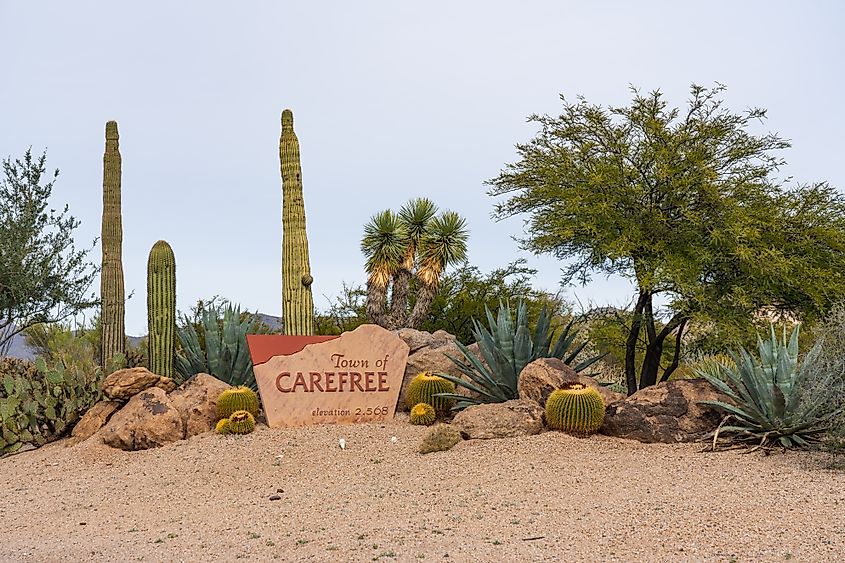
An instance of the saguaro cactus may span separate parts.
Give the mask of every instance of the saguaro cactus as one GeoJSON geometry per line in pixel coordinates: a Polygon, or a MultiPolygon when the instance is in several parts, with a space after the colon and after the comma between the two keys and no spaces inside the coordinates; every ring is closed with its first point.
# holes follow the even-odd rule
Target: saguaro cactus
{"type": "Polygon", "coordinates": [[[280,157],[283,194],[283,204],[282,221],[283,227],[282,278],[283,318],[285,335],[309,335],[313,333],[313,304],[311,286],[313,280],[310,271],[306,223],[302,186],[299,143],[293,128],[293,114],[288,108],[282,112],[281,120],[280,157]]]}
{"type": "Polygon", "coordinates": [[[100,285],[101,301],[100,321],[101,325],[101,365],[107,367],[116,354],[125,354],[125,321],[124,282],[122,263],[121,177],[121,156],[119,150],[118,124],[114,121],[107,121],[105,129],[105,149],[103,159],[103,207],[101,233],[102,256],[100,285]]]}
{"type": "Polygon", "coordinates": [[[149,356],[149,367],[153,373],[172,378],[175,347],[176,321],[176,299],[175,258],[171,247],[166,241],[160,240],[153,245],[148,258],[147,279],[147,293],[149,356]]]}

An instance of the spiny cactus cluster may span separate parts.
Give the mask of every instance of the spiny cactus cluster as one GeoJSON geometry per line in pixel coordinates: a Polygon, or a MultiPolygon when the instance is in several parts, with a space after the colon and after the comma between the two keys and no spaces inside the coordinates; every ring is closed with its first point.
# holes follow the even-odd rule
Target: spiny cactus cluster
{"type": "Polygon", "coordinates": [[[578,435],[585,435],[596,432],[602,425],[605,413],[605,406],[601,396],[596,389],[579,383],[570,383],[560,389],[555,390],[548,398],[546,402],[546,418],[549,428],[563,431],[578,435]]]}
{"type": "Polygon", "coordinates": [[[255,427],[255,419],[258,415],[259,409],[259,401],[257,395],[248,387],[241,386],[225,390],[217,399],[217,414],[220,419],[216,426],[216,433],[221,434],[246,434],[252,432],[255,427]]]}
{"type": "Polygon", "coordinates": [[[121,156],[119,150],[119,140],[118,127],[116,121],[108,121],[105,130],[105,150],[103,158],[103,203],[101,239],[102,246],[101,295],[101,349],[100,366],[109,366],[117,354],[125,354],[125,298],[122,262],[121,177],[121,156]]]}
{"type": "Polygon", "coordinates": [[[149,368],[153,373],[167,377],[173,377],[176,331],[176,297],[175,258],[171,246],[165,241],[159,240],[153,246],[149,254],[147,270],[147,289],[149,368]]]}
{"type": "Polygon", "coordinates": [[[431,405],[424,403],[418,403],[410,410],[410,424],[429,426],[435,422],[437,415],[435,409],[431,405]]]}
{"type": "Polygon", "coordinates": [[[408,388],[406,398],[406,403],[410,409],[421,402],[432,406],[438,414],[443,414],[449,411],[455,400],[436,396],[437,394],[446,393],[455,393],[455,384],[430,372],[421,372],[410,381],[408,388]]]}
{"type": "Polygon", "coordinates": [[[0,361],[0,455],[17,451],[25,442],[38,446],[61,437],[78,419],[84,412],[99,400],[102,373],[80,375],[69,373],[60,364],[55,368],[48,368],[42,358],[35,363],[14,358],[5,358],[0,361]]]}
{"type": "Polygon", "coordinates": [[[282,215],[283,231],[282,276],[283,314],[284,330],[286,335],[313,335],[313,303],[311,286],[313,281],[310,271],[308,244],[306,233],[306,220],[303,197],[299,142],[293,128],[293,115],[290,109],[284,109],[281,118],[281,133],[279,149],[283,194],[283,211],[282,215]]]}

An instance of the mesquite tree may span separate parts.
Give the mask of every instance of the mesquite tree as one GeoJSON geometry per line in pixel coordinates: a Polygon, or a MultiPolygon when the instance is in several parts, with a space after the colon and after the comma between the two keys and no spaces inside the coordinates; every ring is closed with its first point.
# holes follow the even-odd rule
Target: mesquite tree
{"type": "Polygon", "coordinates": [[[530,120],[540,125],[540,132],[529,142],[516,145],[520,158],[491,181],[490,196],[509,196],[495,206],[497,219],[528,213],[523,247],[536,253],[548,253],[567,261],[562,282],[588,282],[592,273],[623,276],[631,281],[636,290],[632,319],[627,331],[625,369],[629,393],[667,379],[678,366],[685,330],[695,321],[702,327],[723,324],[750,327],[756,312],[775,310],[807,320],[817,317],[845,293],[845,198],[825,183],[792,187],[774,177],[783,160],[774,153],[790,144],[776,134],[755,134],[751,126],[765,118],[765,110],[753,108],[737,114],[722,106],[723,85],[708,89],[693,84],[686,109],[670,108],[659,90],[643,96],[634,88],[631,106],[604,108],[579,98],[574,104],[561,97],[564,111],[557,117],[533,115],[530,120]],[[674,353],[662,364],[665,341],[674,337],[674,353]],[[637,343],[645,330],[646,351],[637,358],[637,343]],[[667,305],[659,310],[656,297],[667,305]]]}

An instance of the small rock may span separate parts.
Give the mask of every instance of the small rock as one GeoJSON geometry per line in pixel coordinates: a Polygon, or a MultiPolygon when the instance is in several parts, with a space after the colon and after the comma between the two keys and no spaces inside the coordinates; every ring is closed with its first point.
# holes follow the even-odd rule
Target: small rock
{"type": "Polygon", "coordinates": [[[420,454],[425,454],[438,451],[444,451],[448,450],[463,440],[461,433],[450,425],[441,423],[431,427],[425,435],[419,448],[420,454]]]}
{"type": "Polygon", "coordinates": [[[273,495],[269,497],[270,502],[271,501],[276,501],[281,500],[282,497],[278,495],[273,495]]]}

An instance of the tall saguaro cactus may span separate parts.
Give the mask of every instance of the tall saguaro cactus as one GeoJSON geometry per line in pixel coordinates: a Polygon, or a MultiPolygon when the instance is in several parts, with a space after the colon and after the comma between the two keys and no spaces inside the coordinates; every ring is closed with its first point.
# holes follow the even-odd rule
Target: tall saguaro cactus
{"type": "Polygon", "coordinates": [[[304,204],[302,187],[299,143],[293,127],[293,114],[288,108],[282,112],[281,120],[280,157],[283,194],[283,206],[282,219],[283,227],[282,278],[283,318],[285,334],[292,335],[313,335],[313,304],[311,286],[313,279],[310,273],[310,268],[304,204]]]}
{"type": "Polygon", "coordinates": [[[149,255],[147,271],[147,293],[149,356],[149,367],[153,373],[172,378],[176,332],[176,299],[175,258],[171,247],[166,241],[160,240],[153,245],[149,255]]]}
{"type": "Polygon", "coordinates": [[[116,354],[125,354],[125,319],[124,282],[122,264],[121,174],[121,156],[119,150],[118,124],[114,121],[107,121],[105,129],[105,149],[103,159],[103,207],[101,233],[102,256],[100,288],[101,298],[101,312],[100,316],[101,328],[101,365],[107,366],[116,354]]]}

